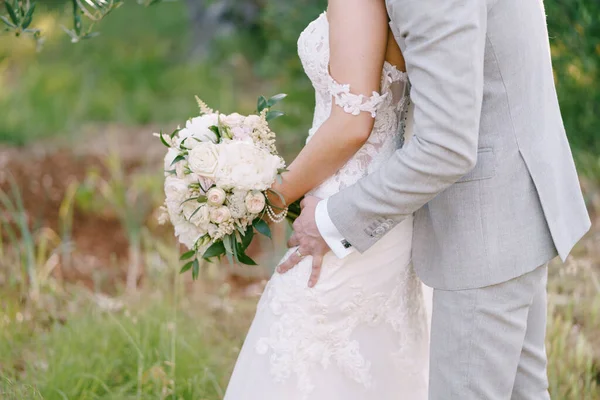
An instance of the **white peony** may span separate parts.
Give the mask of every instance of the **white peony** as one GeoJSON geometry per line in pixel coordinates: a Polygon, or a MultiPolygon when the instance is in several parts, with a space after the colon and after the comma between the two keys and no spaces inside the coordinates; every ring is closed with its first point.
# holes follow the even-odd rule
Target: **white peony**
{"type": "Polygon", "coordinates": [[[215,187],[214,187],[207,191],[207,201],[209,205],[215,206],[219,206],[223,204],[226,198],[226,193],[222,189],[215,187]]]}
{"type": "Polygon", "coordinates": [[[231,114],[226,116],[222,116],[221,119],[222,123],[232,128],[239,126],[243,124],[246,118],[246,117],[241,115],[237,113],[236,113],[231,114]]]}
{"type": "Polygon", "coordinates": [[[281,158],[259,148],[252,143],[247,141],[232,141],[220,145],[218,165],[215,175],[215,181],[218,186],[224,189],[234,189],[242,191],[258,190],[263,191],[269,188],[275,180],[278,169],[284,167],[284,163],[281,158]]]}
{"type": "Polygon", "coordinates": [[[210,219],[213,223],[220,224],[224,222],[229,220],[231,218],[231,214],[229,209],[224,206],[223,206],[216,208],[212,208],[210,211],[210,219]]]}
{"type": "Polygon", "coordinates": [[[187,220],[193,224],[206,234],[208,228],[208,224],[210,223],[209,206],[201,204],[196,201],[190,201],[183,204],[182,209],[183,214],[187,220]]]}
{"type": "Polygon", "coordinates": [[[209,142],[216,143],[218,139],[217,135],[212,130],[208,129],[212,126],[218,125],[218,114],[208,114],[202,116],[193,118],[187,121],[186,126],[178,132],[179,139],[177,144],[179,145],[183,144],[187,148],[192,149],[202,142],[209,142]]]}
{"type": "Polygon", "coordinates": [[[166,199],[166,205],[168,210],[170,214],[179,214],[182,210],[182,204],[187,198],[191,197],[191,194],[187,184],[185,181],[174,176],[170,176],[166,178],[164,187],[165,191],[166,199]]]}
{"type": "Polygon", "coordinates": [[[202,177],[211,178],[215,178],[215,172],[217,168],[219,159],[219,147],[213,143],[209,142],[204,143],[200,143],[189,152],[188,160],[191,171],[202,177]]]}
{"type": "Polygon", "coordinates": [[[180,243],[184,244],[188,249],[192,249],[199,238],[206,234],[193,224],[184,220],[183,222],[174,224],[175,234],[178,238],[180,243]]]}
{"type": "Polygon", "coordinates": [[[264,209],[266,202],[265,196],[261,192],[257,191],[253,191],[248,193],[245,199],[245,205],[249,213],[256,214],[260,213],[264,209]]]}
{"type": "Polygon", "coordinates": [[[251,115],[247,117],[246,117],[244,121],[244,124],[245,126],[253,129],[254,128],[261,123],[262,120],[261,119],[258,115],[251,115]]]}
{"type": "Polygon", "coordinates": [[[174,160],[179,154],[179,150],[178,150],[174,148],[169,148],[165,156],[164,161],[164,170],[166,171],[170,171],[174,169],[176,167],[171,164],[174,160]]]}

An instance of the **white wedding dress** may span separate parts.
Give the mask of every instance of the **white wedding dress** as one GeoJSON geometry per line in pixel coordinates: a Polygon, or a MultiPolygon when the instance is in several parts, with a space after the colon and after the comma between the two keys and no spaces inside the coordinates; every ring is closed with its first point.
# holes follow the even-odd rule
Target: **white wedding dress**
{"type": "MultiPolygon", "coordinates": [[[[398,225],[363,254],[354,253],[341,260],[329,252],[325,257],[321,276],[315,288],[308,288],[307,284],[311,269],[311,257],[306,258],[286,274],[275,273],[268,283],[259,303],[256,315],[239,356],[225,396],[228,400],[427,400],[428,326],[421,285],[410,264],[413,219],[409,218],[398,225]]],[[[374,128],[368,141],[342,169],[312,192],[315,196],[326,198],[379,168],[401,144],[408,110],[408,77],[387,62],[383,67],[380,93],[369,97],[353,95],[349,86],[338,83],[329,75],[329,58],[328,22],[324,12],[303,31],[298,42],[298,51],[305,70],[316,91],[316,106],[313,124],[308,140],[328,117],[333,106],[340,106],[350,113],[370,112],[375,118],[374,128]]]]}

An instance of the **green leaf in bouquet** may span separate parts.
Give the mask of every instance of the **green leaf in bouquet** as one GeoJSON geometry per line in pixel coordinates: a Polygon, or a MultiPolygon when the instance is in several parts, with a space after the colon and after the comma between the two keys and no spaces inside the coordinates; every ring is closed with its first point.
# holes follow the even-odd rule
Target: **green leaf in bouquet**
{"type": "Polygon", "coordinates": [[[212,126],[210,126],[209,129],[210,130],[217,136],[217,142],[218,144],[221,140],[221,134],[218,126],[214,125],[212,126]]]}
{"type": "Polygon", "coordinates": [[[267,107],[271,107],[282,100],[287,97],[287,94],[281,93],[276,95],[275,95],[268,99],[267,103],[267,107]]]}
{"type": "Polygon", "coordinates": [[[235,240],[234,239],[232,235],[228,235],[223,237],[223,242],[225,250],[225,254],[230,264],[234,265],[233,259],[235,246],[231,242],[235,240]]]}
{"type": "Polygon", "coordinates": [[[172,170],[165,170],[165,174],[166,173],[170,175],[176,175],[176,173],[177,173],[175,169],[170,169],[172,170]]]}
{"type": "Polygon", "coordinates": [[[266,221],[262,219],[258,218],[253,223],[254,228],[261,234],[270,238],[272,238],[272,236],[270,228],[266,221]]]}
{"type": "Polygon", "coordinates": [[[192,276],[193,280],[197,280],[199,275],[199,269],[200,267],[198,258],[193,261],[192,270],[192,276]]]}
{"type": "Polygon", "coordinates": [[[179,155],[176,157],[175,158],[170,165],[172,166],[179,162],[180,161],[186,160],[184,159],[186,158],[182,155],[179,155]]]}
{"type": "Polygon", "coordinates": [[[254,230],[252,225],[249,225],[247,228],[245,233],[242,239],[241,246],[242,244],[242,249],[245,251],[251,243],[252,240],[254,235],[254,230]]]}
{"type": "Polygon", "coordinates": [[[219,257],[225,254],[226,251],[225,248],[223,241],[219,241],[214,243],[206,250],[202,256],[202,258],[206,259],[207,260],[214,257],[219,257]]]}
{"type": "Polygon", "coordinates": [[[181,255],[180,259],[181,261],[189,259],[193,257],[196,253],[196,251],[194,250],[190,250],[181,255]]]}
{"type": "Polygon", "coordinates": [[[171,145],[167,143],[163,136],[163,134],[162,129],[159,134],[159,137],[162,143],[168,148],[172,147],[171,146],[171,145]]]}
{"type": "Polygon", "coordinates": [[[260,113],[266,108],[268,108],[268,106],[266,98],[264,96],[260,96],[258,99],[257,104],[257,109],[258,113],[260,113]]]}
{"type": "Polygon", "coordinates": [[[177,135],[182,129],[183,128],[179,128],[179,127],[175,129],[170,135],[171,138],[174,138],[176,134],[177,135]]]}
{"type": "Polygon", "coordinates": [[[281,111],[275,110],[270,110],[267,112],[266,119],[267,121],[271,121],[272,120],[280,117],[284,115],[285,115],[285,113],[281,111]]]}
{"type": "Polygon", "coordinates": [[[237,250],[236,255],[237,260],[241,263],[247,265],[258,265],[254,260],[247,255],[245,253],[244,249],[242,248],[242,244],[238,243],[236,243],[237,250]]]}
{"type": "Polygon", "coordinates": [[[184,273],[192,268],[194,261],[189,261],[181,268],[180,273],[184,273]]]}

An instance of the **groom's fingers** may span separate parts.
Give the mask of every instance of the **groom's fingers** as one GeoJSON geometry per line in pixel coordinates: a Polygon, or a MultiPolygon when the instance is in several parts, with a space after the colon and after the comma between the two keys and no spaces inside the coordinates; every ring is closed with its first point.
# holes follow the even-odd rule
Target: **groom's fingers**
{"type": "Polygon", "coordinates": [[[308,286],[312,288],[313,287],[315,286],[320,276],[323,258],[323,256],[319,255],[315,255],[313,256],[312,267],[312,271],[309,280],[308,286]]]}
{"type": "Polygon", "coordinates": [[[288,257],[288,259],[277,267],[277,272],[282,273],[284,273],[288,271],[298,264],[302,259],[298,254],[296,250],[292,255],[288,257]]]}

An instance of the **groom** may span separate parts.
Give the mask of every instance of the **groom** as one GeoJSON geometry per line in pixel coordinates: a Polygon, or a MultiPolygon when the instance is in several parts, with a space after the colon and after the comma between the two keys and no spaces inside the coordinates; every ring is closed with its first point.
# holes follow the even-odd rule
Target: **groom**
{"type": "Polygon", "coordinates": [[[549,399],[544,342],[546,319],[546,293],[547,263],[558,254],[563,260],[590,226],[572,157],[562,122],[553,79],[544,8],[541,0],[386,0],[392,29],[404,55],[412,87],[411,96],[414,106],[414,136],[383,168],[326,200],[306,198],[289,245],[301,247],[279,270],[284,273],[306,255],[314,256],[310,286],[316,284],[323,255],[330,249],[340,258],[352,251],[364,252],[401,221],[415,212],[413,258],[414,268],[425,284],[434,288],[431,340],[430,400],[459,400],[549,399]]]}

